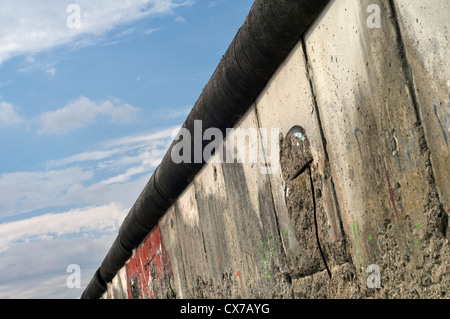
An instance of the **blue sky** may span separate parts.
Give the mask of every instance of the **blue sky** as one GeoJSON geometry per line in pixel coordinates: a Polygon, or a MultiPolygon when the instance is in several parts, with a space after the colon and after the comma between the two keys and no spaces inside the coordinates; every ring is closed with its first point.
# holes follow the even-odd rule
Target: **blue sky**
{"type": "Polygon", "coordinates": [[[83,289],[69,289],[66,285],[68,264],[78,264],[81,269],[81,283],[84,288],[100,264],[116,235],[122,221],[166,151],[176,130],[183,122],[251,8],[253,0],[131,0],[127,1],[109,0],[84,1],[66,0],[21,1],[0,0],[0,298],[79,298],[83,289]],[[65,10],[71,4],[78,4],[80,11],[80,28],[68,28],[67,20],[73,12],[65,10]]]}

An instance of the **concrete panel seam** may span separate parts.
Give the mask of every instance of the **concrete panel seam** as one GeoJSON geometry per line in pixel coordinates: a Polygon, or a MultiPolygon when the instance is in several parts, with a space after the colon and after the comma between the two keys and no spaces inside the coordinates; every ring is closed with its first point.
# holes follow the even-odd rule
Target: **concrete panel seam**
{"type": "Polygon", "coordinates": [[[320,242],[318,233],[317,212],[317,206],[315,194],[315,190],[313,181],[312,177],[312,173],[311,168],[309,163],[306,168],[309,170],[309,173],[311,188],[313,203],[314,215],[314,219],[316,238],[317,244],[323,261],[325,265],[327,271],[330,278],[332,278],[332,275],[325,258],[320,242]]]}
{"type": "MultiPolygon", "coordinates": [[[[183,270],[184,282],[186,284],[188,280],[187,281],[186,268],[184,262],[184,254],[182,245],[181,245],[179,237],[177,236],[176,240],[178,241],[178,245],[180,250],[181,260],[179,261],[182,265],[183,270]]],[[[173,213],[175,221],[177,232],[178,230],[178,223],[179,223],[177,211],[176,207],[173,211],[173,213]]],[[[181,292],[182,289],[181,285],[181,283],[179,288],[181,292]]],[[[180,278],[180,283],[182,279],[183,281],[183,278],[180,278]]],[[[188,289],[186,292],[189,293],[190,293],[188,289]]]]}
{"type": "MultiPolygon", "coordinates": [[[[301,42],[305,63],[307,75],[308,80],[309,80],[312,99],[313,99],[314,111],[316,113],[316,117],[320,134],[321,142],[322,142],[325,160],[325,166],[330,166],[330,162],[328,152],[328,146],[320,116],[320,113],[317,100],[316,93],[314,87],[314,83],[313,76],[311,73],[311,68],[307,51],[306,46],[306,41],[303,35],[300,40],[301,42]]],[[[334,202],[338,219],[340,230],[343,235],[344,246],[347,250],[347,240],[344,229],[342,220],[341,211],[339,203],[334,202]]],[[[333,174],[330,172],[330,181],[332,186],[332,190],[334,201],[337,201],[338,196],[337,196],[335,183],[334,182],[333,174]]]]}
{"type": "MultiPolygon", "coordinates": [[[[270,177],[269,179],[268,177],[268,183],[270,190],[270,199],[274,208],[274,213],[276,224],[277,234],[279,238],[283,238],[281,237],[280,228],[280,223],[278,217],[278,213],[276,209],[276,205],[273,193],[273,188],[270,177]]],[[[259,129],[260,128],[261,128],[260,116],[258,110],[259,109],[255,106],[254,108],[256,121],[259,129]]],[[[288,260],[287,259],[284,248],[282,251],[283,256],[282,256],[284,260],[288,260]]],[[[267,159],[265,157],[263,162],[267,163],[267,159]]],[[[264,157],[266,154],[264,150],[263,151],[262,153],[264,157]]],[[[260,146],[264,149],[264,146],[262,142],[260,146]]]]}
{"type": "Polygon", "coordinates": [[[419,144],[424,145],[424,153],[426,156],[426,165],[432,169],[426,169],[428,176],[428,180],[431,190],[431,191],[436,198],[438,203],[438,208],[442,215],[443,229],[442,229],[444,239],[446,236],[446,232],[448,225],[448,213],[444,210],[444,205],[440,197],[440,194],[437,185],[433,165],[431,159],[431,153],[427,139],[424,131],[423,122],[421,116],[419,104],[414,85],[414,78],[410,64],[406,52],[405,44],[400,26],[399,17],[395,5],[394,0],[389,0],[389,6],[392,14],[391,19],[396,34],[398,54],[401,61],[404,78],[406,79],[406,83],[412,102],[417,122],[417,127],[419,130],[419,144]]]}

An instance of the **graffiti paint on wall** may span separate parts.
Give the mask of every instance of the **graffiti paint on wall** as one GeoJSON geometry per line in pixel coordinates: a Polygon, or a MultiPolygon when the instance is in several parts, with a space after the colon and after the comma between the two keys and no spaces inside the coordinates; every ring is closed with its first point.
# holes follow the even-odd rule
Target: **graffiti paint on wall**
{"type": "MultiPolygon", "coordinates": [[[[270,270],[270,266],[278,247],[278,237],[271,236],[265,241],[261,242],[260,247],[261,255],[264,267],[264,275],[268,280],[273,276],[273,272],[270,270]]],[[[282,234],[283,240],[289,248],[287,254],[291,254],[292,258],[291,263],[294,264],[294,262],[300,258],[298,249],[296,249],[294,245],[291,245],[291,241],[295,238],[295,234],[294,227],[292,226],[289,228],[285,228],[282,234]]]]}
{"type": "MultiPolygon", "coordinates": [[[[356,246],[355,255],[360,265],[366,264],[366,260],[362,257],[362,253],[361,249],[364,248],[368,252],[373,253],[373,258],[383,252],[382,244],[385,237],[380,229],[378,229],[377,234],[369,233],[366,245],[365,239],[361,235],[361,233],[358,222],[355,223],[352,223],[353,229],[354,238],[356,246]]],[[[422,223],[418,223],[412,226],[417,233],[414,235],[407,237],[400,231],[396,225],[392,225],[392,228],[399,236],[404,242],[407,255],[408,254],[413,253],[413,249],[420,249],[421,245],[420,239],[420,233],[423,227],[422,223]]],[[[368,258],[371,259],[369,255],[368,253],[368,258]]]]}
{"type": "Polygon", "coordinates": [[[145,240],[126,264],[126,268],[128,285],[128,299],[146,299],[169,298],[175,297],[175,293],[172,289],[171,284],[173,280],[173,276],[168,252],[165,248],[163,243],[159,226],[156,226],[152,232],[145,240]]]}

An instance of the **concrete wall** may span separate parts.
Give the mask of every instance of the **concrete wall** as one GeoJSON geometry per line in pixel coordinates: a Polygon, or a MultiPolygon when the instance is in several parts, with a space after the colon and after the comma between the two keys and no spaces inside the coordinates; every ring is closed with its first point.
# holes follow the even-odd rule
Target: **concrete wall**
{"type": "MultiPolygon", "coordinates": [[[[450,266],[448,215],[450,208],[450,83],[449,51],[450,2],[443,0],[422,1],[418,0],[334,0],[329,5],[280,67],[252,107],[236,126],[240,128],[277,128],[281,134],[279,150],[264,144],[258,163],[209,163],[198,175],[110,284],[103,298],[449,298],[450,266]],[[374,268],[376,264],[380,270],[381,287],[377,288],[366,283],[374,268]],[[301,126],[303,134],[287,134],[294,126],[301,126]],[[264,164],[272,159],[270,168],[264,164]],[[272,168],[273,174],[263,174],[272,168]]],[[[246,151],[256,151],[262,146],[255,142],[246,151]]]]}

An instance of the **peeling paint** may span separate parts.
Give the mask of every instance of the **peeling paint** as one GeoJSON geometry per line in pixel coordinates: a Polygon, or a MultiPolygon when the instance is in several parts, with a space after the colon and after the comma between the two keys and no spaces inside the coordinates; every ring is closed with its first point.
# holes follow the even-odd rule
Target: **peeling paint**
{"type": "Polygon", "coordinates": [[[131,299],[143,299],[166,298],[175,297],[171,285],[171,281],[173,281],[173,276],[168,252],[163,246],[159,225],[152,232],[135,252],[126,265],[126,269],[128,282],[128,297],[131,299]]]}

